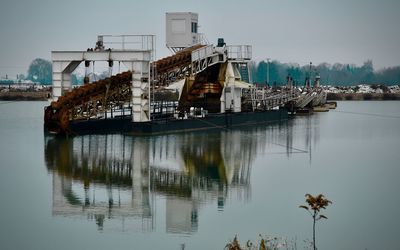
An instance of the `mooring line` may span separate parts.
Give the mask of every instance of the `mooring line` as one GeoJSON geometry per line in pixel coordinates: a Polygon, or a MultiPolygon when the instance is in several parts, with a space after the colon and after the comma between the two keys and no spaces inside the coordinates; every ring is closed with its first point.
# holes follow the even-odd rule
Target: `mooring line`
{"type": "Polygon", "coordinates": [[[295,150],[299,151],[297,152],[300,153],[309,153],[308,151],[301,149],[296,148],[292,146],[289,146],[282,144],[271,142],[273,144],[283,147],[289,148],[295,150]]]}
{"type": "MultiPolygon", "coordinates": [[[[289,148],[293,150],[297,150],[299,154],[300,153],[308,153],[308,151],[301,149],[295,148],[295,147],[282,144],[273,142],[269,142],[269,143],[286,148],[289,148]]],[[[194,118],[197,120],[212,126],[216,128],[222,129],[226,131],[232,130],[227,127],[225,126],[220,126],[211,122],[202,120],[203,119],[194,118]]],[[[251,139],[253,139],[254,136],[250,136],[246,134],[242,134],[240,135],[245,136],[251,139]]],[[[263,136],[264,138],[266,137],[264,136],[263,136]]]]}
{"type": "Polygon", "coordinates": [[[372,113],[355,112],[350,111],[346,111],[330,110],[333,112],[342,113],[353,114],[369,116],[380,117],[389,118],[393,118],[400,119],[400,116],[391,115],[387,115],[372,113]]]}
{"type": "Polygon", "coordinates": [[[194,117],[195,119],[202,122],[212,126],[216,128],[219,128],[224,130],[228,130],[228,128],[224,126],[220,126],[214,123],[207,121],[205,121],[196,117],[194,117]]]}

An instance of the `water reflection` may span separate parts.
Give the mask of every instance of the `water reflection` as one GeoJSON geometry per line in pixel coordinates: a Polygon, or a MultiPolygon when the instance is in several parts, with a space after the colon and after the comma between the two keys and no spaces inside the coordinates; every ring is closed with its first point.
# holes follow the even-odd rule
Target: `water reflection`
{"type": "MultiPolygon", "coordinates": [[[[119,135],[86,136],[71,138],[45,137],[45,156],[47,167],[53,175],[53,199],[52,210],[53,216],[79,217],[95,222],[100,230],[108,226],[115,230],[154,231],[157,225],[156,220],[165,221],[166,232],[184,234],[198,231],[199,211],[203,205],[214,205],[219,212],[223,210],[227,200],[234,199],[246,202],[251,201],[251,166],[258,154],[272,153],[274,149],[289,156],[293,153],[306,151],[293,147],[293,120],[286,123],[242,130],[182,134],[146,137],[135,137],[119,135]]],[[[305,138],[306,142],[310,142],[310,138],[305,138]]]]}

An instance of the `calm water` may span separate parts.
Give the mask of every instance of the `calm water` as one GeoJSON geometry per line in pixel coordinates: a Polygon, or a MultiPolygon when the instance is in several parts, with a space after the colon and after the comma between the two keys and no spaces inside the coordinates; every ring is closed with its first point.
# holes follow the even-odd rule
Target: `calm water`
{"type": "Polygon", "coordinates": [[[65,139],[43,136],[42,113],[45,102],[0,102],[0,249],[162,249],[181,249],[181,244],[185,244],[185,249],[221,249],[237,233],[241,242],[259,239],[258,234],[283,237],[297,243],[297,249],[304,249],[304,240],[311,239],[312,220],[305,211],[298,208],[304,201],[304,195],[322,193],[334,202],[324,213],[330,219],[317,223],[317,244],[320,249],[400,249],[400,194],[400,102],[341,102],[335,111],[315,114],[310,117],[300,117],[282,124],[231,131],[178,134],[149,137],[135,137],[119,135],[87,136],[65,139]]]}

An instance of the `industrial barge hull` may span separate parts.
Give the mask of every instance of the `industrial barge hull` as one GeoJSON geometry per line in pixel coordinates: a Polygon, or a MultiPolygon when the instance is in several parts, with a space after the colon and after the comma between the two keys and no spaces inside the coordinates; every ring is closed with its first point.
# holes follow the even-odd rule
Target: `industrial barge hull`
{"type": "Polygon", "coordinates": [[[205,117],[200,117],[185,119],[164,119],[154,120],[147,122],[132,122],[130,117],[121,117],[109,119],[88,120],[80,121],[71,121],[69,128],[70,129],[69,134],[75,135],[96,134],[118,133],[138,135],[145,135],[171,133],[184,132],[214,129],[227,129],[231,128],[276,122],[288,119],[288,113],[286,109],[279,109],[281,110],[276,110],[257,112],[223,113],[221,114],[210,114],[205,117]]]}

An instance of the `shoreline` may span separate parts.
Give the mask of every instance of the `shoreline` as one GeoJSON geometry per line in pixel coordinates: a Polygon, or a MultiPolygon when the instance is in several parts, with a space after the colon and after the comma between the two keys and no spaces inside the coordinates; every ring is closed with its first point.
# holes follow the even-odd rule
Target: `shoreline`
{"type": "Polygon", "coordinates": [[[400,100],[400,93],[327,93],[327,100],[332,101],[342,101],[351,100],[364,101],[375,100],[379,101],[392,100],[400,100]]]}
{"type": "MultiPolygon", "coordinates": [[[[400,100],[400,93],[327,93],[327,100],[332,101],[337,101],[356,100],[360,101],[367,100],[377,100],[381,101],[386,100],[400,100]]],[[[15,91],[10,92],[4,92],[0,93],[0,101],[46,101],[50,98],[51,94],[49,91],[15,91]]]]}
{"type": "Polygon", "coordinates": [[[4,92],[0,93],[0,101],[46,101],[49,99],[51,95],[49,91],[13,91],[9,92],[4,92]]]}

